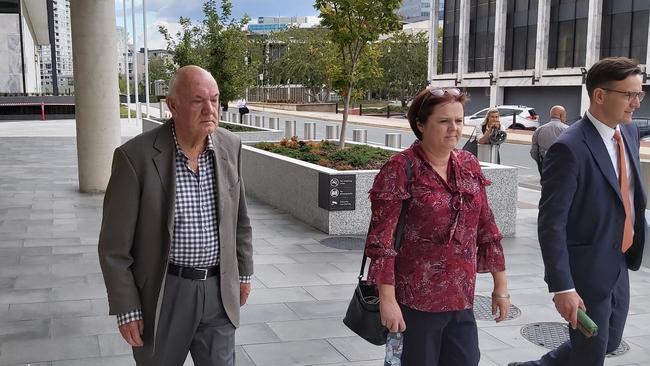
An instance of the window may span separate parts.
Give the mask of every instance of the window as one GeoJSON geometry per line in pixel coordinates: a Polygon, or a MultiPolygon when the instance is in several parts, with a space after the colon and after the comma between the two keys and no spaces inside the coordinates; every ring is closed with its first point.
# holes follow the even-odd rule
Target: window
{"type": "Polygon", "coordinates": [[[444,0],[444,17],[443,40],[443,68],[442,73],[452,73],[457,72],[458,60],[459,36],[460,14],[460,6],[461,0],[444,0]]]}
{"type": "Polygon", "coordinates": [[[538,0],[508,0],[507,18],[506,21],[506,41],[504,65],[504,70],[518,70],[533,69],[535,65],[537,22],[538,0]]]}
{"type": "Polygon", "coordinates": [[[469,51],[468,54],[468,72],[482,72],[492,70],[494,49],[494,40],[496,0],[471,0],[470,7],[469,51]]]}
{"type": "Polygon", "coordinates": [[[587,20],[589,0],[551,0],[551,9],[549,33],[549,44],[548,67],[552,68],[575,67],[584,66],[586,61],[587,20]]]}
{"type": "Polygon", "coordinates": [[[632,58],[644,62],[646,58],[650,4],[647,0],[603,0],[603,13],[601,33],[601,57],[616,56],[622,56],[632,58]]]}

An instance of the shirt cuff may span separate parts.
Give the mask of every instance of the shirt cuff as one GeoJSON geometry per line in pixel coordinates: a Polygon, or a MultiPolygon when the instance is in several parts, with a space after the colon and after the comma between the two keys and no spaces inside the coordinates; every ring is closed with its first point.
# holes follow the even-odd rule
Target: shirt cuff
{"type": "Polygon", "coordinates": [[[248,284],[252,282],[251,281],[252,275],[244,275],[239,277],[240,281],[240,283],[244,283],[248,284]]]}
{"type": "Polygon", "coordinates": [[[142,320],[143,318],[141,309],[136,309],[124,314],[118,314],[117,317],[118,326],[121,326],[128,323],[139,320],[142,320]]]}
{"type": "Polygon", "coordinates": [[[559,294],[571,292],[576,292],[575,288],[571,288],[571,289],[564,290],[555,292],[554,294],[559,294]]]}

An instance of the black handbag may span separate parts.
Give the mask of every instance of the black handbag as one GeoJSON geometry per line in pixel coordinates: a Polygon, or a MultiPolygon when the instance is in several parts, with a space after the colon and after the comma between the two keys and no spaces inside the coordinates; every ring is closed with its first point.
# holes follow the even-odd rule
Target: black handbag
{"type": "Polygon", "coordinates": [[[469,152],[475,156],[478,156],[478,140],[475,135],[475,129],[470,136],[468,140],[464,145],[462,149],[469,152]]]}
{"type": "MultiPolygon", "coordinates": [[[[367,257],[364,252],[358,279],[358,283],[348,307],[343,322],[348,328],[367,341],[375,345],[385,345],[388,333],[388,329],[381,324],[381,320],[378,291],[374,284],[370,284],[363,278],[367,257]]],[[[410,199],[404,199],[402,203],[400,214],[395,232],[395,250],[399,251],[405,223],[405,218],[410,199]]],[[[407,177],[410,187],[411,171],[411,160],[405,155],[407,159],[406,169],[407,177]]]]}

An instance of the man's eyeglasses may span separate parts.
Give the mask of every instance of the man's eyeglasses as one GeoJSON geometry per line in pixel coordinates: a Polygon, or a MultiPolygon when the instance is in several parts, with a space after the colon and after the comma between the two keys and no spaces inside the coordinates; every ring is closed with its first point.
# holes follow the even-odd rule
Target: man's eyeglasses
{"type": "MultiPolygon", "coordinates": [[[[434,87],[430,85],[425,88],[432,95],[436,97],[440,97],[444,95],[444,94],[448,94],[454,97],[460,97],[463,92],[457,88],[444,88],[434,87]]],[[[416,116],[416,118],[419,118],[420,113],[424,104],[425,104],[427,98],[425,97],[422,101],[418,109],[416,116]]]]}
{"type": "Polygon", "coordinates": [[[636,98],[638,98],[639,102],[641,102],[644,98],[646,94],[646,92],[645,91],[637,92],[621,91],[613,89],[605,88],[600,88],[607,91],[619,93],[626,96],[630,102],[636,98]]]}

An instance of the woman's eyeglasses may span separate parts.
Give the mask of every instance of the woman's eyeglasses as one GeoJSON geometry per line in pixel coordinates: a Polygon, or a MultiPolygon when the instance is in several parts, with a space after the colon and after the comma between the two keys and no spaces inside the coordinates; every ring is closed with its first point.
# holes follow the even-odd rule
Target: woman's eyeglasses
{"type": "MultiPolygon", "coordinates": [[[[444,95],[444,94],[448,94],[454,97],[460,97],[463,92],[457,88],[446,88],[434,87],[430,85],[425,88],[432,95],[436,97],[440,97],[444,95]]],[[[418,109],[416,116],[418,119],[423,106],[428,98],[424,97],[418,109]]]]}

